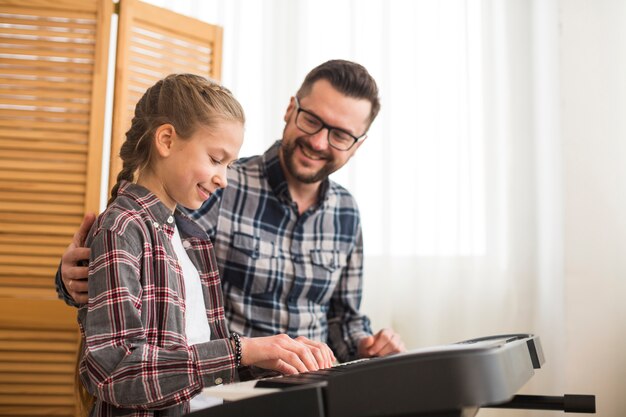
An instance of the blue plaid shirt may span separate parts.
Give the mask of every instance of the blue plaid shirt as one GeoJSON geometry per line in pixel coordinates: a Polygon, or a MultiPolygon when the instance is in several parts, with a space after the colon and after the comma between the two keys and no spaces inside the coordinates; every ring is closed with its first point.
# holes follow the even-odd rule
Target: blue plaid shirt
{"type": "Polygon", "coordinates": [[[230,329],[246,336],[263,336],[286,333],[293,337],[302,336],[328,343],[339,360],[349,360],[356,357],[358,339],[371,334],[369,319],[359,312],[362,295],[362,274],[363,248],[361,224],[358,208],[354,199],[347,190],[330,180],[323,181],[321,188],[319,202],[300,215],[296,204],[291,198],[278,156],[280,140],[262,155],[238,160],[229,171],[227,188],[217,192],[199,210],[189,213],[207,232],[213,241],[225,297],[226,316],[230,329]]]}

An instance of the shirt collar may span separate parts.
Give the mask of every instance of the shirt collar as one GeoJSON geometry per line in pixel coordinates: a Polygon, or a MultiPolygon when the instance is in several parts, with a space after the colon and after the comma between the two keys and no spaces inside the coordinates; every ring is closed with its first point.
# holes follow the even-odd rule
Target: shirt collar
{"type": "Polygon", "coordinates": [[[169,237],[171,238],[174,232],[173,227],[175,226],[173,214],[169,208],[165,206],[157,196],[147,189],[142,186],[126,181],[122,181],[118,190],[118,196],[124,196],[133,200],[146,211],[155,224],[155,227],[162,227],[169,237]]]}
{"type": "Polygon", "coordinates": [[[170,239],[174,236],[174,227],[178,226],[181,237],[193,237],[205,240],[209,239],[205,231],[195,222],[180,210],[180,206],[177,207],[174,213],[171,213],[170,209],[164,205],[158,197],[147,189],[139,185],[131,183],[123,180],[118,190],[118,196],[125,196],[137,202],[149,215],[153,222],[164,230],[167,235],[170,239]]]}
{"type": "MultiPolygon", "coordinates": [[[[283,171],[279,156],[280,147],[282,142],[278,139],[262,156],[263,166],[268,183],[279,200],[289,203],[293,202],[289,191],[287,181],[283,171]]],[[[320,204],[324,203],[329,198],[328,193],[330,182],[328,178],[321,183],[320,190],[320,204]]]]}

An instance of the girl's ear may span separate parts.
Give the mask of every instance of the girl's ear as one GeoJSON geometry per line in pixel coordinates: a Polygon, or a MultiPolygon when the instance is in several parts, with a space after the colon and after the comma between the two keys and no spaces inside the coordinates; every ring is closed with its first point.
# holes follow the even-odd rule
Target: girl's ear
{"type": "Polygon", "coordinates": [[[175,130],[173,125],[169,124],[163,124],[157,128],[154,135],[155,147],[158,154],[162,157],[166,157],[170,155],[175,136],[175,130]]]}

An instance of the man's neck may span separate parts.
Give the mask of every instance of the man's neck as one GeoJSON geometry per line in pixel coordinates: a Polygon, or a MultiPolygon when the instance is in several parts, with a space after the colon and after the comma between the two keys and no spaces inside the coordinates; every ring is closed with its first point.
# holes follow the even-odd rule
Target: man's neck
{"type": "Polygon", "coordinates": [[[321,182],[310,184],[306,184],[292,178],[287,178],[288,188],[292,199],[297,205],[299,214],[303,213],[318,202],[320,186],[321,186],[321,182]]]}

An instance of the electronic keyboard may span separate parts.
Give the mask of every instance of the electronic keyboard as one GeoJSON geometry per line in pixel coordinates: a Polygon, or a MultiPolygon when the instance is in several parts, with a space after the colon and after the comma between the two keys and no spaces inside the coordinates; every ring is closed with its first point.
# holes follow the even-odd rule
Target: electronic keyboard
{"type": "MultiPolygon", "coordinates": [[[[267,378],[223,387],[235,392],[239,385],[249,391],[243,398],[189,414],[194,417],[377,417],[434,417],[473,416],[483,407],[535,408],[554,409],[578,412],[595,412],[595,396],[566,396],[566,404],[557,402],[564,397],[544,397],[524,396],[523,402],[516,401],[515,394],[545,362],[539,338],[530,334],[512,334],[480,338],[447,345],[418,349],[390,356],[359,360],[327,369],[293,375],[267,378]]],[[[200,395],[213,395],[216,391],[210,387],[200,395]]]]}

